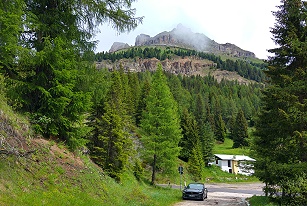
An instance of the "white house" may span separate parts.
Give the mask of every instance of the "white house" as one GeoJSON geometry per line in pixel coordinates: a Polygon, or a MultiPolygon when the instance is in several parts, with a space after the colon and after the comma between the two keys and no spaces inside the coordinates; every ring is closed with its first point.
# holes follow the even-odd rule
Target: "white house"
{"type": "Polygon", "coordinates": [[[216,165],[218,166],[224,171],[235,174],[239,174],[250,175],[254,173],[253,166],[253,164],[251,164],[257,160],[244,155],[232,155],[218,154],[214,154],[215,160],[216,161],[209,163],[212,165],[216,165]]]}

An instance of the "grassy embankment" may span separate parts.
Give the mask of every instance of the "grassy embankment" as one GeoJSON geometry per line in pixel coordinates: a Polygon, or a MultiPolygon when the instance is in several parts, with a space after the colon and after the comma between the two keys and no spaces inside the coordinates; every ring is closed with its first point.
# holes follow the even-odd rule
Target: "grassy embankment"
{"type": "Polygon", "coordinates": [[[5,98],[0,93],[0,175],[0,206],[23,206],[60,205],[64,206],[69,205],[75,206],[82,205],[90,206],[105,205],[115,205],[119,206],[136,205],[170,205],[181,200],[181,194],[179,190],[175,190],[151,186],[144,181],[137,181],[132,173],[128,171],[124,173],[120,184],[115,181],[104,174],[102,169],[98,167],[86,156],[79,154],[75,154],[66,149],[64,144],[37,138],[30,130],[26,118],[13,112],[10,107],[6,104],[5,98]],[[8,151],[12,152],[9,154],[4,154],[8,151]]]}

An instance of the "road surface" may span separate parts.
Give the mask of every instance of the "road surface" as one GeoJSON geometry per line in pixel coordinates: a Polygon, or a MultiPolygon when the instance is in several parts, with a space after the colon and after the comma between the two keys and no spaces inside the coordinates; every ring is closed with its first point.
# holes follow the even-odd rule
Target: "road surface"
{"type": "Polygon", "coordinates": [[[264,195],[262,189],[264,185],[261,183],[239,183],[233,184],[218,183],[214,184],[205,184],[208,189],[208,197],[206,200],[202,201],[188,200],[184,200],[181,202],[174,205],[175,206],[195,206],[199,205],[206,206],[246,206],[247,204],[245,200],[246,198],[251,197],[254,195],[264,195]]]}

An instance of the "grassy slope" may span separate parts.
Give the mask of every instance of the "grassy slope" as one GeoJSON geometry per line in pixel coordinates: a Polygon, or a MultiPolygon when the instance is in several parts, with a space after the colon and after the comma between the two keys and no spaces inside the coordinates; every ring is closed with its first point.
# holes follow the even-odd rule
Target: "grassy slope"
{"type": "Polygon", "coordinates": [[[13,112],[7,105],[5,99],[0,95],[0,150],[10,149],[9,145],[2,142],[9,143],[21,154],[28,154],[24,156],[0,154],[0,205],[5,206],[9,205],[24,206],[29,205],[33,206],[48,205],[71,205],[75,206],[80,205],[92,206],[101,205],[171,205],[175,202],[180,201],[181,194],[179,190],[174,190],[163,188],[149,186],[143,182],[138,182],[130,172],[124,173],[120,184],[116,182],[112,179],[104,175],[103,171],[98,167],[86,156],[69,152],[63,144],[38,138],[34,138],[33,134],[28,127],[29,124],[25,118],[13,112]]]}
{"type": "Polygon", "coordinates": [[[226,138],[224,142],[225,143],[219,143],[215,144],[214,148],[213,149],[213,154],[221,154],[238,155],[247,155],[249,154],[249,150],[245,148],[232,148],[233,144],[233,141],[231,139],[227,138],[226,138]]]}
{"type": "Polygon", "coordinates": [[[152,187],[142,182],[138,182],[131,173],[127,172],[123,175],[121,184],[116,183],[114,180],[104,175],[103,171],[94,164],[85,155],[81,158],[72,154],[62,146],[58,147],[58,145],[53,142],[37,139],[35,145],[30,149],[35,149],[35,152],[26,157],[5,156],[1,156],[0,167],[0,205],[83,205],[161,205],[161,201],[166,205],[170,205],[180,199],[180,192],[176,190],[165,189],[152,187]]]}

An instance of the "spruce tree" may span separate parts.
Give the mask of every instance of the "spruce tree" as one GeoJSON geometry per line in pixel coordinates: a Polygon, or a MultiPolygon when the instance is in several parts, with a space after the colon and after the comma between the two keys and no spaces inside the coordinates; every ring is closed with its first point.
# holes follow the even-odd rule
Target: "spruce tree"
{"type": "Polygon", "coordinates": [[[192,176],[192,178],[194,181],[198,181],[202,179],[202,173],[204,166],[204,162],[202,158],[201,146],[200,145],[199,141],[196,141],[194,146],[192,150],[189,152],[191,153],[190,156],[188,163],[188,168],[189,172],[192,176]]]}
{"type": "Polygon", "coordinates": [[[129,127],[130,123],[129,119],[126,114],[126,106],[124,102],[124,93],[122,83],[119,72],[115,71],[112,75],[112,84],[108,94],[108,100],[104,102],[103,113],[101,117],[96,118],[94,123],[92,124],[95,128],[94,133],[92,138],[91,149],[92,150],[91,155],[92,159],[99,165],[112,177],[120,181],[120,175],[128,163],[128,159],[131,153],[132,149],[132,141],[129,135],[129,127]]]}
{"type": "Polygon", "coordinates": [[[82,91],[78,86],[80,73],[85,69],[92,67],[93,61],[90,57],[96,45],[92,40],[98,26],[106,21],[110,22],[119,32],[128,31],[136,27],[142,19],[133,17],[135,12],[131,7],[133,0],[121,1],[81,1],[77,0],[65,1],[39,0],[8,1],[0,2],[0,12],[1,16],[0,23],[1,28],[0,35],[0,64],[1,70],[8,78],[9,85],[8,96],[11,104],[21,111],[31,114],[31,120],[35,129],[45,137],[55,137],[66,141],[73,149],[85,144],[84,138],[89,130],[84,124],[91,105],[91,93],[82,91]]]}
{"type": "Polygon", "coordinates": [[[151,183],[155,185],[156,177],[156,172],[159,170],[164,173],[169,174],[176,172],[177,159],[179,155],[180,149],[178,146],[180,140],[182,136],[181,133],[180,122],[177,105],[171,93],[166,81],[166,78],[163,73],[161,64],[159,64],[156,72],[154,73],[148,97],[146,99],[146,109],[144,110],[140,125],[142,134],[141,141],[143,145],[143,158],[152,168],[152,177],[151,183]]]}
{"type": "Polygon", "coordinates": [[[271,81],[271,85],[264,91],[263,106],[259,119],[256,123],[256,137],[253,143],[253,149],[256,159],[256,174],[260,179],[266,183],[266,191],[269,191],[271,195],[277,192],[276,188],[282,189],[281,205],[303,205],[307,202],[306,189],[306,185],[297,184],[289,190],[289,183],[298,179],[298,176],[302,176],[306,175],[307,167],[307,108],[306,104],[307,100],[307,86],[306,82],[307,76],[307,60],[306,53],[307,43],[306,39],[307,35],[307,24],[306,20],[307,12],[307,3],[299,0],[282,0],[278,11],[274,13],[276,20],[275,26],[271,31],[274,41],[278,47],[270,50],[269,51],[275,55],[269,57],[267,74],[271,81]]]}
{"type": "Polygon", "coordinates": [[[244,115],[243,110],[240,110],[236,117],[234,127],[231,134],[233,141],[233,148],[248,146],[248,125],[244,115]]]}
{"type": "Polygon", "coordinates": [[[193,115],[190,114],[187,109],[184,109],[182,117],[181,124],[182,132],[183,136],[180,142],[179,146],[181,147],[180,158],[185,161],[188,162],[189,159],[191,155],[191,151],[196,147],[196,143],[199,143],[200,138],[199,135],[199,131],[197,123],[193,115]]]}
{"type": "Polygon", "coordinates": [[[217,114],[217,116],[215,118],[215,137],[217,141],[223,142],[225,141],[226,133],[226,128],[225,123],[223,119],[221,114],[217,114]]]}
{"type": "Polygon", "coordinates": [[[213,150],[215,143],[215,136],[213,130],[212,130],[210,125],[209,122],[207,122],[203,125],[202,126],[200,132],[200,140],[202,157],[205,166],[208,166],[208,163],[212,160],[213,154],[213,150]]]}

